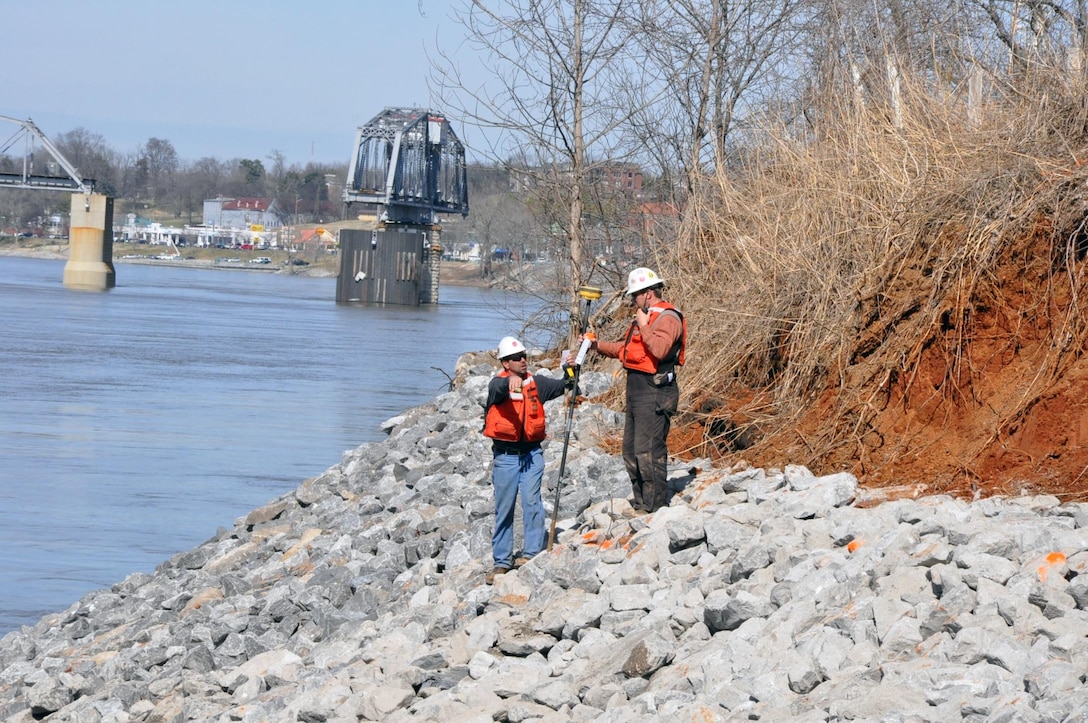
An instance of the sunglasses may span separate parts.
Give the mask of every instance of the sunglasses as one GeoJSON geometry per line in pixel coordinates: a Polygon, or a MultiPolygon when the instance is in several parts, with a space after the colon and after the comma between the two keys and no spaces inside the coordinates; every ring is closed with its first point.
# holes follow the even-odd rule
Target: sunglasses
{"type": "Polygon", "coordinates": [[[526,359],[526,353],[519,353],[514,355],[504,358],[504,361],[522,361],[526,359]]]}

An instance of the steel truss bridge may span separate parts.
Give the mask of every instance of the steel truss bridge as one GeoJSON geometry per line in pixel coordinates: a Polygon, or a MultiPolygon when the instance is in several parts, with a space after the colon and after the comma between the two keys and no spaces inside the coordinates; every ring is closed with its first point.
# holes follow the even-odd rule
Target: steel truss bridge
{"type": "Polygon", "coordinates": [[[9,137],[0,144],[0,157],[7,155],[13,147],[22,142],[22,155],[21,172],[0,171],[0,189],[5,187],[22,189],[55,191],[62,190],[78,191],[89,195],[94,189],[94,180],[84,179],[78,171],[34,123],[31,119],[21,120],[0,115],[0,121],[16,125],[18,129],[9,137]],[[40,143],[53,158],[66,172],[67,176],[44,175],[33,171],[33,155],[35,142],[40,143]]]}
{"type": "Polygon", "coordinates": [[[465,149],[444,115],[427,109],[387,107],[364,126],[359,127],[343,196],[346,203],[361,203],[375,205],[381,209],[381,221],[389,223],[433,225],[438,213],[468,215],[468,206],[465,149]]]}

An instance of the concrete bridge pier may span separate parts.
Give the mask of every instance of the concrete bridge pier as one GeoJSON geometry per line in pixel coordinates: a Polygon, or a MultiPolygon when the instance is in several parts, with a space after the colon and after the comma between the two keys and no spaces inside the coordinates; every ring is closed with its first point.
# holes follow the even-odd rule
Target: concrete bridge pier
{"type": "Polygon", "coordinates": [[[115,287],[116,275],[112,260],[113,198],[99,194],[74,193],[71,197],[71,216],[68,260],[64,268],[63,283],[67,288],[87,290],[105,290],[115,287]]]}
{"type": "Polygon", "coordinates": [[[440,275],[442,248],[440,237],[442,228],[438,225],[433,225],[428,235],[429,247],[425,249],[425,266],[423,276],[424,285],[420,290],[420,304],[437,304],[439,300],[440,275]]]}

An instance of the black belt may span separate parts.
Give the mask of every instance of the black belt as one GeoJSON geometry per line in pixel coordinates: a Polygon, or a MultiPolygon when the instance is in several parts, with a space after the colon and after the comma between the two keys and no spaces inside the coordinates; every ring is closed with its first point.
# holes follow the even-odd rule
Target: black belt
{"type": "Polygon", "coordinates": [[[540,447],[535,447],[527,449],[521,451],[512,449],[500,449],[496,448],[493,450],[495,454],[502,455],[512,455],[521,456],[532,452],[540,447]]]}

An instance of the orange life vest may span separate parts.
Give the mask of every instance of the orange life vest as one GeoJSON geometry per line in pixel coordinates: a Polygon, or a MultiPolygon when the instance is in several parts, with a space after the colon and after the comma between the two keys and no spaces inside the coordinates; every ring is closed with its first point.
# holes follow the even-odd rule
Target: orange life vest
{"type": "Polygon", "coordinates": [[[671,371],[672,367],[684,365],[687,331],[686,320],[677,308],[667,302],[661,301],[649,309],[648,326],[652,326],[660,315],[666,311],[671,311],[678,315],[682,323],[682,334],[666,358],[655,360],[644,344],[637,320],[632,322],[619,355],[619,359],[625,368],[652,374],[662,371],[671,371]]]}
{"type": "MultiPolygon", "coordinates": [[[[523,381],[521,394],[511,393],[509,398],[499,404],[493,405],[486,412],[483,435],[497,440],[509,442],[539,442],[546,438],[546,423],[543,403],[540,401],[534,378],[530,374],[523,381]]],[[[497,375],[504,378],[511,375],[505,370],[497,375]]]]}

